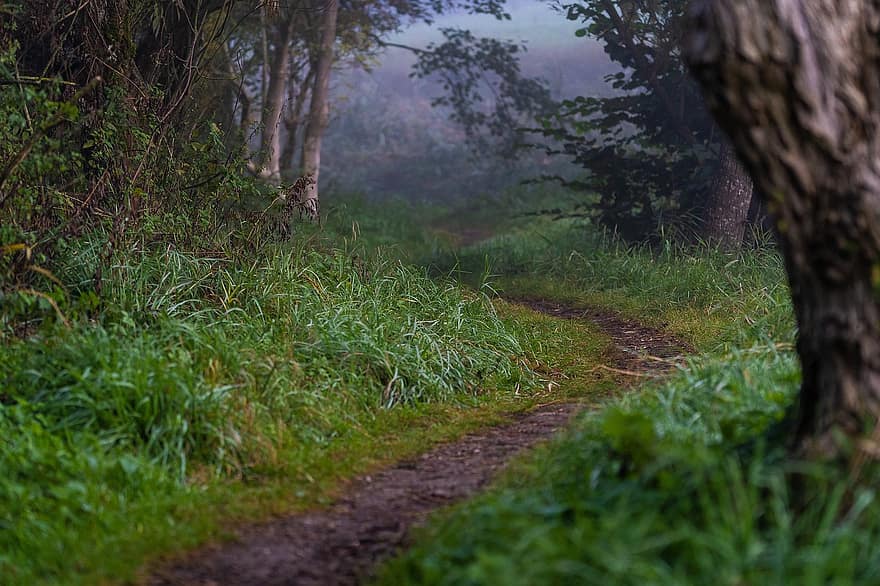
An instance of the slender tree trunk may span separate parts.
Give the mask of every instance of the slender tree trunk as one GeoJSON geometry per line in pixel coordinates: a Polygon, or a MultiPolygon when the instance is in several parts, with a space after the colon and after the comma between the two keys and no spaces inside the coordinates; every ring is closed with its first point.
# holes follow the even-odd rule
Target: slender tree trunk
{"type": "Polygon", "coordinates": [[[268,20],[268,9],[267,5],[263,5],[260,9],[262,66],[261,69],[261,103],[263,108],[266,108],[268,92],[269,92],[270,75],[269,71],[270,65],[269,35],[270,27],[268,20]]]}
{"type": "Polygon", "coordinates": [[[725,140],[721,145],[720,166],[712,185],[706,210],[704,233],[706,239],[726,249],[738,249],[743,242],[753,190],[753,183],[748,173],[739,161],[733,147],[725,140]]]}
{"type": "Polygon", "coordinates": [[[749,169],[775,221],[788,272],[799,330],[797,347],[803,369],[796,446],[800,453],[831,456],[843,453],[836,439],[840,433],[857,438],[876,425],[880,411],[880,315],[876,285],[880,262],[880,8],[875,0],[695,0],[691,5],[689,34],[684,48],[693,70],[703,85],[713,112],[731,137],[739,155],[749,169]]]}
{"type": "Polygon", "coordinates": [[[302,156],[302,171],[304,175],[310,175],[314,180],[303,195],[302,208],[305,214],[315,221],[319,216],[319,199],[318,184],[320,169],[321,142],[329,117],[329,85],[334,55],[338,9],[338,0],[329,0],[323,16],[322,29],[322,37],[319,54],[315,64],[315,78],[311,94],[310,106],[303,143],[302,156]]]}
{"type": "Polygon", "coordinates": [[[233,101],[232,112],[240,111],[238,123],[238,128],[241,135],[242,149],[244,153],[248,153],[248,143],[251,131],[257,122],[252,105],[252,100],[239,73],[235,69],[232,57],[228,46],[224,44],[224,59],[226,63],[226,71],[229,76],[229,93],[233,101]]]}
{"type": "Polygon", "coordinates": [[[296,92],[292,83],[290,101],[293,105],[289,110],[289,114],[285,120],[285,124],[287,135],[281,162],[282,169],[289,169],[294,166],[294,161],[297,148],[299,131],[302,121],[303,112],[314,77],[314,70],[310,68],[308,73],[296,92]]]}
{"type": "Polygon", "coordinates": [[[280,125],[285,102],[286,90],[288,84],[290,55],[289,46],[293,31],[292,20],[281,24],[274,55],[269,74],[269,83],[266,94],[261,145],[261,175],[276,184],[280,183],[280,164],[282,151],[280,125]]]}

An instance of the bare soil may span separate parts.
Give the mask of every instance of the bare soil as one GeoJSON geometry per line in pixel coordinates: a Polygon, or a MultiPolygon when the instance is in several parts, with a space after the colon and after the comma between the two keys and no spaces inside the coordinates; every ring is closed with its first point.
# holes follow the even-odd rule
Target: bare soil
{"type": "MultiPolygon", "coordinates": [[[[574,402],[544,405],[507,423],[437,447],[415,459],[401,462],[376,474],[356,479],[345,496],[327,509],[280,518],[239,530],[235,542],[205,547],[172,564],[157,570],[146,582],[153,586],[185,585],[202,586],[237,585],[355,585],[367,578],[378,563],[405,547],[408,531],[436,510],[471,496],[485,487],[513,456],[557,434],[586,404],[574,402]]],[[[687,345],[669,335],[605,311],[577,309],[542,300],[522,300],[521,304],[562,319],[586,319],[598,324],[614,343],[611,368],[628,378],[657,375],[669,367],[669,360],[689,350],[687,345]]]]}

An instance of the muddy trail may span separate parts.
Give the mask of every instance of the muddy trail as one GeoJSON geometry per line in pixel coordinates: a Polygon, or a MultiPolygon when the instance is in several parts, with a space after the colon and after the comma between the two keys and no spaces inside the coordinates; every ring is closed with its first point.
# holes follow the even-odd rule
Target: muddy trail
{"type": "MultiPolygon", "coordinates": [[[[570,402],[545,405],[515,418],[512,422],[468,435],[457,441],[441,445],[412,460],[401,462],[374,475],[358,478],[341,498],[327,509],[280,518],[239,530],[233,542],[204,548],[156,572],[146,582],[152,586],[186,585],[203,586],[236,585],[356,585],[368,577],[375,566],[404,547],[409,529],[422,522],[433,511],[470,497],[485,487],[512,457],[559,432],[587,403],[570,402]]],[[[575,309],[543,300],[519,300],[533,309],[563,319],[584,319],[596,323],[611,339],[614,346],[608,368],[630,380],[660,374],[669,367],[669,360],[690,350],[687,345],[667,334],[604,311],[575,309]]]]}

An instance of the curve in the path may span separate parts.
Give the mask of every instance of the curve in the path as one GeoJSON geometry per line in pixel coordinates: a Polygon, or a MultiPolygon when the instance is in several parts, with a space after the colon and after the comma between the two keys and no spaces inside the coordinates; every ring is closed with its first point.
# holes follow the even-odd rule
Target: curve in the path
{"type": "MultiPolygon", "coordinates": [[[[358,479],[346,496],[326,510],[286,517],[240,530],[235,542],[205,548],[174,564],[160,569],[147,582],[152,586],[288,585],[317,586],[355,585],[381,561],[392,555],[404,545],[409,528],[423,521],[429,513],[475,494],[487,485],[514,455],[553,435],[567,424],[584,405],[573,402],[543,406],[517,418],[511,423],[469,435],[455,442],[439,446],[415,459],[400,463],[377,474],[358,479]]],[[[645,357],[673,358],[688,349],[686,345],[663,333],[604,311],[576,309],[541,300],[520,301],[538,311],[562,318],[590,320],[599,325],[615,344],[614,368],[650,374],[667,366],[663,362],[645,357]]]]}

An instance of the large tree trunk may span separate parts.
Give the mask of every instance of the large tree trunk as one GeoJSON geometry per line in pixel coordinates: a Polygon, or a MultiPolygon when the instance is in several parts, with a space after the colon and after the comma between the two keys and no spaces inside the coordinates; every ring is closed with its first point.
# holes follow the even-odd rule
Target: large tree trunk
{"type": "Polygon", "coordinates": [[[319,54],[315,64],[315,78],[312,90],[310,105],[303,143],[302,158],[302,171],[304,175],[311,176],[313,180],[303,197],[301,204],[305,214],[315,220],[319,217],[319,198],[318,185],[320,169],[321,141],[329,119],[329,85],[332,65],[334,60],[334,50],[338,10],[338,0],[329,0],[324,11],[322,26],[322,38],[319,54]]]}
{"type": "Polygon", "coordinates": [[[832,455],[841,453],[835,431],[857,438],[876,424],[880,413],[880,314],[875,284],[880,258],[880,62],[880,11],[877,0],[694,0],[691,9],[692,24],[684,47],[692,68],[703,85],[715,115],[731,137],[741,160],[747,165],[775,220],[788,271],[799,330],[797,349],[803,366],[796,445],[801,453],[832,455]]]}
{"type": "Polygon", "coordinates": [[[753,192],[753,183],[748,173],[739,161],[733,147],[725,140],[721,146],[719,168],[712,185],[706,209],[704,232],[706,239],[726,249],[737,249],[742,244],[753,192]]]}
{"type": "Polygon", "coordinates": [[[269,82],[265,97],[263,127],[261,145],[261,175],[276,184],[280,183],[280,166],[282,151],[280,126],[284,107],[289,74],[290,53],[289,46],[293,33],[293,20],[281,24],[269,75],[269,82]]]}

